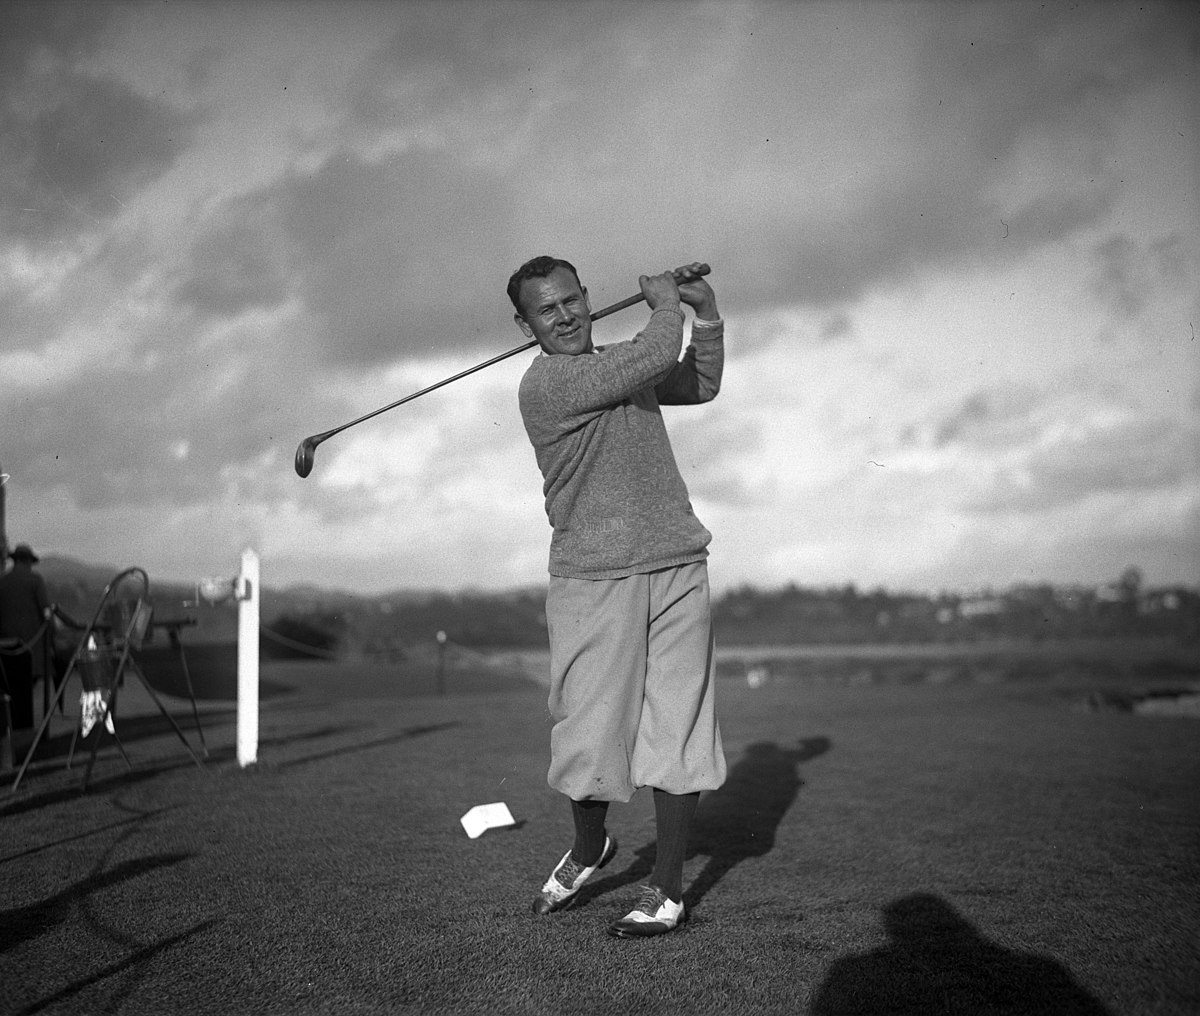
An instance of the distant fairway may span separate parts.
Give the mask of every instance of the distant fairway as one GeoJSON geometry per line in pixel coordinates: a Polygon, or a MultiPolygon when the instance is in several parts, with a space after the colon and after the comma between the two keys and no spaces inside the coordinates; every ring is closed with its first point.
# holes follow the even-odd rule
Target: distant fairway
{"type": "MultiPolygon", "coordinates": [[[[647,943],[610,940],[603,929],[626,909],[652,862],[653,816],[648,793],[609,814],[622,850],[573,911],[540,920],[527,912],[532,892],[569,843],[569,815],[545,781],[548,726],[543,689],[503,668],[461,666],[443,675],[448,695],[434,695],[433,674],[356,664],[266,665],[259,766],[242,772],[233,761],[234,717],[229,702],[205,703],[205,731],[214,757],[199,771],[131,687],[121,728],[136,771],[129,774],[111,746],[103,750],[93,791],[82,797],[60,765],[69,727],[56,723],[55,751],[0,808],[0,1007],[3,1013],[813,1013],[1193,1014],[1200,1011],[1200,721],[1135,715],[1110,696],[1120,673],[1077,663],[1045,672],[875,669],[850,664],[800,673],[777,666],[753,689],[738,661],[725,660],[719,693],[731,781],[702,800],[684,884],[692,919],[683,932],[647,943]],[[470,841],[457,822],[470,806],[503,799],[520,825],[470,841]]],[[[1187,670],[1143,658],[1140,691],[1180,683],[1187,670]]],[[[190,711],[171,700],[186,730],[190,711]]]]}

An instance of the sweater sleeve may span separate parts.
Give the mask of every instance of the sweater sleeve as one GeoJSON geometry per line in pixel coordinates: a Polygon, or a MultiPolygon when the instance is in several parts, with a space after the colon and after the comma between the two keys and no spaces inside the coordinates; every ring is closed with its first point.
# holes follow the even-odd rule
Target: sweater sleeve
{"type": "Polygon", "coordinates": [[[597,348],[593,353],[573,356],[550,356],[544,374],[546,392],[562,415],[577,415],[595,412],[620,402],[646,387],[658,384],[675,366],[682,344],[683,315],[676,304],[656,308],[646,328],[627,342],[597,348]]]}
{"type": "Polygon", "coordinates": [[[691,341],[683,357],[656,387],[656,395],[661,405],[689,405],[711,401],[719,393],[723,371],[724,348],[723,343],[723,321],[709,324],[693,324],[691,341]]]}

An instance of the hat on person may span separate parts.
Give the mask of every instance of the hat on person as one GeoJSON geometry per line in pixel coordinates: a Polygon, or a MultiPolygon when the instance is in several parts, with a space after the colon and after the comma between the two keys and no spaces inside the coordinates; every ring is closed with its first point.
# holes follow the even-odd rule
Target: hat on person
{"type": "Polygon", "coordinates": [[[10,552],[10,557],[14,560],[25,560],[34,563],[39,562],[39,558],[28,544],[23,543],[18,545],[10,552]]]}

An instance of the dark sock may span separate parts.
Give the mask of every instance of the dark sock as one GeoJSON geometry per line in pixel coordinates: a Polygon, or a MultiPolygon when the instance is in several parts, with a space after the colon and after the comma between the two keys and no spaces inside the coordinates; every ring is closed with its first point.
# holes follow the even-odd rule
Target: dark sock
{"type": "Polygon", "coordinates": [[[592,800],[582,801],[571,801],[575,832],[575,839],[571,854],[575,861],[586,866],[591,866],[598,862],[602,854],[606,840],[605,821],[609,802],[592,800]]]}
{"type": "Polygon", "coordinates": [[[653,792],[656,817],[657,836],[656,861],[649,882],[661,890],[674,902],[682,901],[682,874],[691,822],[699,800],[699,792],[677,795],[655,788],[653,792]]]}

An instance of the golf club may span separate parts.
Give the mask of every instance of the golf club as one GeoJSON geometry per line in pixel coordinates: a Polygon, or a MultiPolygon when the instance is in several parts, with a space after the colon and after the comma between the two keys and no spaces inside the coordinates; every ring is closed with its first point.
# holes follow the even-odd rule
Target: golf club
{"type": "MultiPolygon", "coordinates": [[[[534,339],[427,387],[342,425],[321,433],[306,437],[298,446],[295,457],[295,471],[301,478],[308,477],[313,467],[316,446],[338,433],[471,374],[538,345],[538,340],[534,339]]],[[[644,301],[644,296],[639,293],[591,314],[590,319],[594,321],[644,301]]],[[[692,271],[682,268],[674,270],[673,275],[678,284],[689,282],[708,274],[711,269],[706,263],[692,271]]]]}

